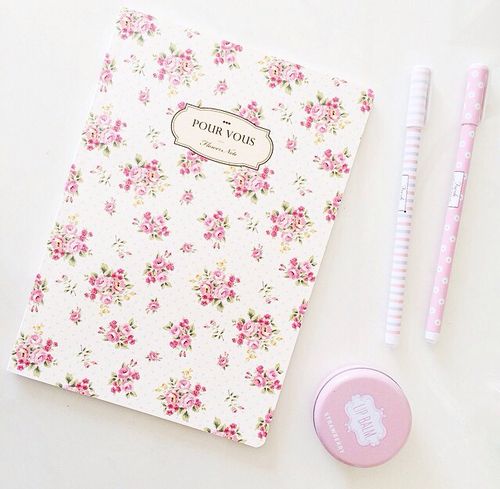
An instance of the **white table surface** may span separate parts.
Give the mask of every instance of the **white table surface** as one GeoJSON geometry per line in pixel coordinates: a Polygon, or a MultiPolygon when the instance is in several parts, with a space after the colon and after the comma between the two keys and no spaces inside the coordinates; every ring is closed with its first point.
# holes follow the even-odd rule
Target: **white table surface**
{"type": "MultiPolygon", "coordinates": [[[[240,446],[162,420],[102,402],[85,399],[0,370],[0,487],[31,489],[103,488],[108,489],[188,487],[288,488],[487,489],[500,487],[500,205],[500,2],[492,0],[404,0],[246,1],[151,1],[130,1],[127,5],[151,12],[167,9],[185,25],[219,32],[224,37],[265,48],[268,52],[362,81],[376,89],[376,105],[349,183],[343,211],[336,224],[288,375],[267,444],[259,449],[240,446]],[[357,469],[334,462],[316,439],[311,422],[311,407],[318,384],[330,371],[345,363],[367,363],[393,374],[406,391],[413,409],[414,427],[406,446],[395,459],[376,469],[357,469]],[[478,133],[441,342],[433,348],[424,342],[422,335],[458,135],[457,128],[466,67],[473,62],[487,63],[491,68],[487,113],[478,133]],[[433,68],[431,111],[420,158],[403,336],[400,347],[393,352],[383,344],[385,313],[409,71],[413,64],[427,64],[433,68]]],[[[0,78],[1,210],[0,270],[2,325],[0,337],[0,362],[6,364],[57,207],[65,178],[90,102],[106,44],[120,2],[98,0],[0,0],[1,73],[0,78]]]]}

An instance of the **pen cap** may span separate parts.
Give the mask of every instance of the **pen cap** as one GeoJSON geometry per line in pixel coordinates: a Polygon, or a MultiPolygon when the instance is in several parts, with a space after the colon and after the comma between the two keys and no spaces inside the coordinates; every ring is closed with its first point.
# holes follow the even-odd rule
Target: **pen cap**
{"type": "Polygon", "coordinates": [[[426,121],[429,97],[431,72],[430,68],[423,66],[417,66],[413,68],[411,75],[406,127],[416,127],[423,128],[426,121]]]}
{"type": "Polygon", "coordinates": [[[467,71],[467,81],[462,114],[461,123],[466,124],[478,125],[482,118],[483,111],[488,78],[488,69],[485,65],[475,64],[469,67],[467,71]]]}

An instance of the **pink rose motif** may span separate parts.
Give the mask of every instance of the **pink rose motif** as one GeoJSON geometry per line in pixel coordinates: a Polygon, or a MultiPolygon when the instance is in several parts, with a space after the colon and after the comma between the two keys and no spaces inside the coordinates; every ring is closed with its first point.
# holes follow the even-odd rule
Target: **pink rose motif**
{"type": "Polygon", "coordinates": [[[214,90],[214,94],[216,95],[218,94],[223,95],[228,89],[228,85],[226,81],[227,80],[222,80],[218,82],[214,90]]]}
{"type": "Polygon", "coordinates": [[[150,89],[147,87],[139,91],[138,98],[139,101],[145,105],[146,105],[149,103],[150,99],[150,89]]]}
{"type": "Polygon", "coordinates": [[[146,357],[147,360],[151,362],[160,361],[161,359],[159,352],[151,351],[150,351],[146,357]]]}
{"type": "Polygon", "coordinates": [[[77,193],[78,189],[78,184],[76,181],[72,180],[68,180],[65,186],[65,191],[70,193],[73,194],[77,193]]]}
{"type": "Polygon", "coordinates": [[[74,323],[78,325],[81,320],[81,309],[79,308],[77,308],[70,311],[69,320],[74,323]]]}
{"type": "Polygon", "coordinates": [[[181,337],[180,343],[182,348],[186,349],[190,347],[191,343],[191,339],[189,335],[185,335],[181,337]]]}
{"type": "Polygon", "coordinates": [[[162,269],[165,265],[165,262],[161,256],[158,256],[153,260],[152,265],[154,269],[158,270],[162,269]]]}
{"type": "Polygon", "coordinates": [[[192,243],[185,243],[181,246],[180,250],[184,253],[190,253],[194,252],[194,248],[192,243]]]}
{"type": "Polygon", "coordinates": [[[181,332],[181,328],[177,325],[172,325],[170,329],[171,334],[174,336],[179,336],[180,332],[181,332]]]}
{"type": "Polygon", "coordinates": [[[288,138],[286,142],[286,149],[293,153],[297,148],[297,139],[294,135],[292,138],[288,138]]]}
{"type": "Polygon", "coordinates": [[[250,385],[260,388],[262,393],[267,393],[274,394],[276,391],[281,389],[282,385],[279,377],[283,372],[281,369],[279,364],[275,364],[274,368],[265,368],[261,365],[257,366],[254,372],[248,371],[246,373],[245,378],[250,380],[250,385]]]}
{"type": "Polygon", "coordinates": [[[131,373],[131,371],[129,367],[127,366],[122,366],[118,371],[118,377],[121,379],[126,379],[131,373]]]}
{"type": "Polygon", "coordinates": [[[106,336],[107,341],[113,342],[117,342],[119,338],[119,336],[117,332],[115,331],[109,331],[106,336]]]}
{"type": "Polygon", "coordinates": [[[178,350],[179,356],[186,357],[187,352],[192,349],[192,339],[196,336],[194,324],[190,323],[188,319],[184,318],[178,323],[170,322],[162,328],[170,334],[171,340],[169,344],[172,349],[178,350]]]}
{"type": "Polygon", "coordinates": [[[224,370],[229,366],[229,355],[227,352],[223,352],[225,353],[219,355],[217,364],[224,370]]]}
{"type": "Polygon", "coordinates": [[[197,220],[202,223],[204,227],[204,231],[203,235],[206,240],[212,242],[214,248],[221,248],[221,243],[225,242],[226,236],[226,229],[230,228],[228,217],[221,211],[219,210],[211,215],[204,214],[197,220]]]}
{"type": "Polygon", "coordinates": [[[113,215],[115,211],[116,207],[116,203],[114,198],[113,198],[110,200],[105,202],[104,210],[110,215],[113,215]]]}
{"type": "Polygon", "coordinates": [[[43,302],[44,295],[42,291],[40,290],[34,290],[31,292],[30,299],[31,301],[36,303],[39,304],[43,302]]]}
{"type": "Polygon", "coordinates": [[[48,357],[48,353],[44,350],[46,349],[38,349],[31,354],[30,358],[30,362],[37,365],[43,364],[47,359],[48,357]]]}

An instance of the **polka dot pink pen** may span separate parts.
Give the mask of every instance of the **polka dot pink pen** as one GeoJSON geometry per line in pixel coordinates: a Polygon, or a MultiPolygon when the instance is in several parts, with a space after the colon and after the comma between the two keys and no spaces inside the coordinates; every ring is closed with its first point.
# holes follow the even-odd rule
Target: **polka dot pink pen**
{"type": "Polygon", "coordinates": [[[483,65],[471,65],[467,72],[467,81],[464,104],[462,113],[459,145],[449,201],[443,231],[439,256],[425,331],[425,337],[429,342],[434,343],[439,339],[444,309],[460,221],[474,141],[476,128],[481,121],[488,78],[488,68],[483,65]]]}

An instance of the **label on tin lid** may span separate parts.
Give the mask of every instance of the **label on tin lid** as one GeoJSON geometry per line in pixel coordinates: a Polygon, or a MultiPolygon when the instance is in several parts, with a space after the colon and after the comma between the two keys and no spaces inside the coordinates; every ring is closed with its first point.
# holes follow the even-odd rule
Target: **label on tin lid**
{"type": "Polygon", "coordinates": [[[383,410],[376,407],[373,397],[367,394],[361,395],[353,395],[350,401],[345,404],[345,411],[349,418],[347,426],[349,432],[353,432],[359,445],[364,446],[375,446],[379,445],[381,440],[385,439],[387,432],[382,420],[384,416],[383,410]]]}

